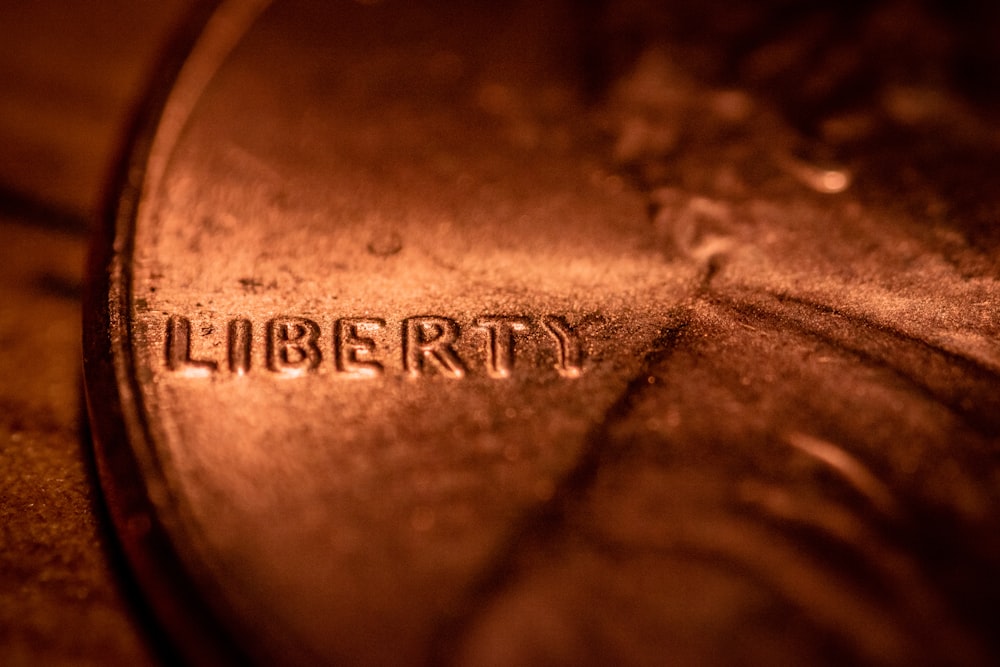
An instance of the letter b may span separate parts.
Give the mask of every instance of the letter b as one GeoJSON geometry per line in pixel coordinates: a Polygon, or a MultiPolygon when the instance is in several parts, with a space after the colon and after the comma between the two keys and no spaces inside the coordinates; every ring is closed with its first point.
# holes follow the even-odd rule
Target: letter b
{"type": "Polygon", "coordinates": [[[313,370],[318,366],[321,360],[321,355],[317,342],[319,335],[319,326],[311,320],[303,318],[279,317],[268,322],[267,349],[267,365],[270,370],[283,373],[298,374],[313,370]]]}

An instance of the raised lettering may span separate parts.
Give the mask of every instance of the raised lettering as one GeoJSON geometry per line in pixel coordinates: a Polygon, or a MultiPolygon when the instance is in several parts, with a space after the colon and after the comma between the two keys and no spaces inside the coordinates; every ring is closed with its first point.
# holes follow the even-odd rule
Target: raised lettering
{"type": "Polygon", "coordinates": [[[337,320],[335,324],[335,351],[337,368],[339,372],[366,377],[374,377],[382,374],[384,370],[383,364],[373,358],[376,343],[373,338],[362,335],[362,331],[369,332],[375,332],[385,326],[385,321],[381,319],[351,318],[337,320]]]}
{"type": "Polygon", "coordinates": [[[410,317],[404,321],[403,344],[404,368],[409,375],[415,377],[425,374],[428,366],[433,366],[444,375],[462,379],[465,375],[465,367],[452,346],[458,338],[460,330],[456,322],[448,318],[432,316],[410,317]]]}
{"type": "Polygon", "coordinates": [[[476,327],[483,329],[487,332],[486,361],[486,368],[489,376],[495,378],[509,378],[513,370],[515,350],[514,345],[514,332],[524,331],[528,328],[529,320],[522,317],[498,316],[480,317],[476,322],[476,327]]]}
{"type": "Polygon", "coordinates": [[[191,358],[191,342],[190,338],[191,328],[190,322],[187,318],[180,316],[172,316],[167,320],[166,337],[166,360],[168,369],[192,376],[206,376],[212,374],[217,368],[216,362],[207,360],[196,360],[191,358]]]}
{"type": "Polygon", "coordinates": [[[251,359],[252,326],[250,321],[245,319],[234,319],[228,325],[228,358],[230,371],[238,375],[244,375],[249,371],[251,359]]]}
{"type": "MultiPolygon", "coordinates": [[[[563,378],[579,378],[584,370],[584,347],[578,334],[563,316],[551,314],[538,319],[517,315],[485,315],[473,320],[473,326],[480,331],[469,336],[454,319],[435,315],[415,316],[389,324],[380,317],[348,317],[336,319],[330,332],[332,359],[337,375],[343,377],[377,377],[385,374],[389,349],[396,349],[387,338],[390,327],[397,344],[401,341],[402,370],[413,378],[438,374],[457,379],[464,378],[469,370],[457,351],[482,340],[486,375],[496,379],[510,378],[524,353],[521,346],[530,341],[525,332],[539,332],[535,327],[542,326],[554,343],[555,362],[553,366],[563,378]]],[[[295,316],[280,316],[264,323],[256,323],[245,317],[236,317],[228,321],[224,342],[209,324],[199,328],[205,339],[192,340],[192,323],[186,316],[174,315],[167,318],[164,340],[165,368],[180,375],[208,377],[226,365],[233,376],[246,376],[256,363],[276,373],[299,375],[315,370],[324,359],[318,340],[327,335],[314,320],[295,316]],[[205,358],[201,351],[218,348],[225,342],[225,354],[218,362],[205,358]],[[263,362],[254,360],[255,350],[264,350],[263,362]]],[[[534,351],[525,358],[534,359],[534,351]]]]}
{"type": "Polygon", "coordinates": [[[557,344],[557,362],[554,366],[560,375],[567,378],[578,378],[582,373],[582,350],[578,336],[562,317],[554,315],[548,315],[543,320],[543,324],[557,344]]]}
{"type": "Polygon", "coordinates": [[[267,363],[270,370],[283,373],[298,374],[313,370],[318,366],[321,360],[321,355],[317,342],[320,333],[319,326],[311,320],[303,318],[286,317],[272,319],[268,324],[267,351],[267,363]]]}

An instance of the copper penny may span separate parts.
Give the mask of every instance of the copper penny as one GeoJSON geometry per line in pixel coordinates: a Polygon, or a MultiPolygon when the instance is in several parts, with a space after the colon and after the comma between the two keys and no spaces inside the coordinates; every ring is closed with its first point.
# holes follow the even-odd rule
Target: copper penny
{"type": "Polygon", "coordinates": [[[980,233],[989,207],[969,207],[941,175],[959,164],[995,164],[997,137],[982,126],[948,124],[963,108],[939,95],[946,130],[928,130],[920,89],[892,89],[883,109],[822,120],[826,133],[808,138],[756,87],[706,82],[669,51],[649,45],[594,97],[580,71],[581,33],[572,4],[288,2],[225,2],[213,13],[138,133],[109,235],[101,242],[87,332],[88,391],[106,497],[136,575],[161,618],[191,660],[303,664],[776,664],[986,664],[996,648],[985,609],[1000,599],[995,573],[1000,560],[996,450],[1000,422],[996,238],[980,233]],[[890,142],[888,126],[906,125],[917,139],[890,142]]]}

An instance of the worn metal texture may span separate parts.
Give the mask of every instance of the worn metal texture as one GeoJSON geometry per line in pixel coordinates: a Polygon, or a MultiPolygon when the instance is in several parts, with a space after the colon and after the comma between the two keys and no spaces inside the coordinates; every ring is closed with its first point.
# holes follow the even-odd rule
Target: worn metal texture
{"type": "Polygon", "coordinates": [[[676,7],[616,1],[582,9],[570,3],[316,3],[223,3],[135,150],[97,279],[86,332],[89,400],[108,498],[134,567],[165,622],[194,660],[236,655],[265,663],[444,664],[991,664],[1000,654],[994,634],[1000,540],[997,194],[989,186],[1000,138],[985,79],[959,76],[993,57],[968,26],[991,12],[948,13],[917,2],[815,7],[799,13],[780,3],[742,12],[711,2],[697,18],[676,7]]]}

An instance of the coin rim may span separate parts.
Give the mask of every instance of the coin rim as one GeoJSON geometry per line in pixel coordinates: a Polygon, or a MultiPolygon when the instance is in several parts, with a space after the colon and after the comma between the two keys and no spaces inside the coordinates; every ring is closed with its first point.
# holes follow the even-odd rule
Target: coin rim
{"type": "Polygon", "coordinates": [[[85,397],[102,499],[136,583],[153,613],[186,663],[199,665],[246,664],[250,658],[234,637],[252,641],[253,635],[240,630],[237,615],[226,609],[216,583],[198,571],[197,560],[180,538],[177,518],[165,496],[165,477],[157,462],[136,373],[129,314],[132,292],[130,265],[133,257],[135,228],[156,138],[185,66],[190,65],[199,45],[214,38],[205,31],[211,20],[229,7],[250,4],[239,0],[211,0],[194,4],[169,43],[145,91],[128,132],[89,253],[83,305],[83,356],[85,397]]]}

